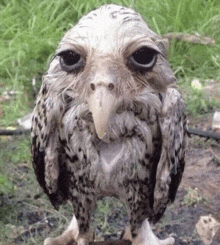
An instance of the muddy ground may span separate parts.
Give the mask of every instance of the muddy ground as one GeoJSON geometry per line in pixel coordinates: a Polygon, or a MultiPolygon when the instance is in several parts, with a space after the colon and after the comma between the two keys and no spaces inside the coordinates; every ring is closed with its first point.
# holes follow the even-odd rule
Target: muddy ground
{"type": "MultiPolygon", "coordinates": [[[[184,175],[174,204],[170,205],[161,221],[154,227],[154,231],[157,236],[161,238],[165,238],[171,234],[175,239],[175,245],[184,245],[188,244],[197,245],[202,245],[204,243],[195,228],[196,224],[201,216],[211,215],[218,221],[220,221],[220,144],[212,140],[205,141],[204,139],[193,135],[189,140],[189,144],[186,156],[186,166],[184,175]]],[[[22,203],[20,203],[22,212],[19,215],[23,217],[16,217],[19,219],[25,217],[29,226],[26,230],[26,234],[23,230],[22,235],[15,237],[13,244],[26,244],[24,237],[36,236],[36,234],[44,236],[44,238],[50,235],[50,232],[54,230],[57,224],[56,218],[51,217],[47,219],[47,212],[39,212],[22,209],[22,203]]],[[[102,230],[104,224],[97,224],[96,229],[95,229],[99,239],[106,240],[114,240],[119,238],[121,231],[128,220],[122,205],[114,205],[106,212],[105,223],[105,227],[109,227],[107,232],[102,230]]],[[[193,121],[191,123],[205,130],[209,129],[211,125],[211,119],[206,118],[201,120],[193,121]]],[[[220,244],[220,241],[217,234],[213,240],[212,244],[215,245],[220,244]]],[[[99,209],[93,216],[94,221],[99,215],[99,209]]],[[[59,231],[62,232],[62,227],[59,231]]]]}

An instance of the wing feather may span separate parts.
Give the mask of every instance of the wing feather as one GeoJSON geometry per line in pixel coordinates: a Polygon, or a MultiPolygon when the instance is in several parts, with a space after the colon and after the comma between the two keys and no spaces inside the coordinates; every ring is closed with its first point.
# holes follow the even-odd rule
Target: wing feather
{"type": "Polygon", "coordinates": [[[32,147],[33,165],[37,179],[40,185],[48,196],[51,202],[56,209],[58,209],[60,205],[66,203],[68,196],[68,182],[66,166],[63,156],[63,149],[60,141],[58,132],[59,128],[57,124],[60,122],[58,118],[51,117],[50,113],[51,109],[54,105],[53,102],[48,103],[42,93],[40,93],[33,115],[32,124],[32,147]]]}
{"type": "Polygon", "coordinates": [[[184,170],[185,162],[186,136],[186,119],[184,111],[185,107],[184,103],[180,94],[176,89],[170,88],[167,91],[163,104],[162,112],[159,116],[159,122],[161,131],[162,139],[162,147],[160,159],[157,168],[155,189],[154,192],[154,206],[155,216],[153,222],[157,222],[161,217],[166,209],[167,204],[174,201],[182,176],[184,170]]]}

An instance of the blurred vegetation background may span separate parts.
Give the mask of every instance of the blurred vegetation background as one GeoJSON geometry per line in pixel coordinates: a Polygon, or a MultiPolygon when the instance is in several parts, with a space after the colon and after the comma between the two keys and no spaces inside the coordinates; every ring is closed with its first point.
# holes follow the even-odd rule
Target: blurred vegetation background
{"type": "MultiPolygon", "coordinates": [[[[37,90],[40,86],[43,73],[45,72],[57,46],[64,33],[74,25],[80,17],[103,4],[113,3],[131,7],[141,14],[152,30],[161,35],[171,32],[179,32],[191,35],[208,36],[215,39],[215,45],[194,44],[180,40],[173,40],[169,47],[169,60],[174,72],[178,79],[178,85],[186,103],[188,115],[197,115],[212,112],[219,107],[219,96],[213,96],[205,94],[202,88],[206,86],[209,81],[215,81],[218,86],[220,82],[220,0],[162,0],[158,1],[152,0],[54,0],[0,0],[0,128],[17,127],[17,119],[32,111],[37,90]],[[199,79],[199,88],[191,84],[194,79],[199,79]]],[[[1,208],[0,234],[6,225],[16,219],[17,209],[12,210],[5,198],[6,195],[13,196],[19,195],[18,199],[23,201],[27,197],[29,202],[34,199],[33,195],[41,191],[36,183],[31,166],[30,153],[30,144],[28,136],[6,137],[0,136],[0,186],[1,208]],[[22,186],[28,187],[18,192],[22,186]]],[[[22,224],[22,221],[16,220],[17,224],[22,224]]],[[[14,205],[19,209],[20,205],[14,205]]]]}

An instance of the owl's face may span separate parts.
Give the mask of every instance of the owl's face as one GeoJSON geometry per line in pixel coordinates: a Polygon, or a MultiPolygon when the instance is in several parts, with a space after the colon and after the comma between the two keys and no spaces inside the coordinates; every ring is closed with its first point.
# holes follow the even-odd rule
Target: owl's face
{"type": "Polygon", "coordinates": [[[45,80],[51,93],[67,94],[79,103],[83,103],[87,105],[89,110],[92,114],[96,132],[99,138],[103,138],[108,127],[109,121],[113,114],[118,112],[122,106],[126,107],[136,101],[144,93],[163,93],[169,84],[174,82],[175,78],[165,57],[164,45],[155,33],[151,31],[141,17],[133,10],[114,5],[108,5],[91,12],[80,20],[78,24],[67,32],[62,39],[56,52],[56,56],[51,63],[45,80]]]}

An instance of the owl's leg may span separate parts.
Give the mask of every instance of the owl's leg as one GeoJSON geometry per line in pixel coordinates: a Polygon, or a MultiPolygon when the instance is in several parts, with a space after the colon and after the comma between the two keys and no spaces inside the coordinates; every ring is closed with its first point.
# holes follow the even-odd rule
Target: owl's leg
{"type": "Polygon", "coordinates": [[[169,237],[163,240],[158,239],[152,230],[149,222],[148,219],[145,219],[141,227],[137,232],[137,234],[133,235],[132,234],[131,229],[132,231],[132,226],[126,228],[124,233],[122,239],[129,240],[132,242],[132,245],[173,245],[175,241],[173,237],[169,237]]]}
{"type": "Polygon", "coordinates": [[[91,208],[89,208],[86,204],[90,203],[89,204],[93,203],[87,198],[85,199],[81,199],[83,195],[78,199],[74,198],[73,206],[74,208],[75,214],[72,219],[68,227],[63,233],[62,235],[55,238],[49,238],[45,239],[44,244],[45,245],[67,245],[74,241],[75,242],[77,242],[77,245],[87,245],[88,243],[89,242],[94,240],[94,232],[90,227],[90,214],[91,208]],[[87,201],[82,201],[82,200],[86,200],[87,201]]]}
{"type": "Polygon", "coordinates": [[[90,192],[86,195],[82,194],[81,193],[80,198],[74,198],[73,205],[77,221],[78,227],[78,236],[75,240],[77,243],[77,245],[88,245],[88,242],[94,241],[94,230],[90,228],[90,213],[93,208],[94,204],[94,199],[90,192]]]}
{"type": "Polygon", "coordinates": [[[173,245],[175,241],[172,237],[170,237],[164,240],[159,240],[155,235],[152,230],[149,222],[148,219],[152,214],[153,210],[149,207],[149,196],[148,192],[143,192],[143,190],[147,190],[148,186],[147,185],[139,186],[139,190],[133,188],[138,186],[134,183],[133,186],[131,181],[130,180],[130,185],[127,194],[127,203],[130,210],[130,227],[126,229],[124,234],[121,239],[126,239],[131,241],[133,245],[173,245]]]}
{"type": "Polygon", "coordinates": [[[46,238],[44,241],[44,245],[66,245],[72,241],[75,241],[77,239],[79,232],[77,219],[76,221],[76,218],[74,214],[73,217],[68,227],[63,233],[63,234],[55,238],[46,238]]]}

